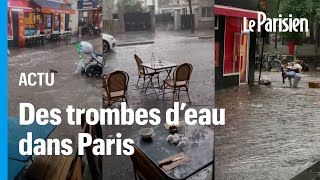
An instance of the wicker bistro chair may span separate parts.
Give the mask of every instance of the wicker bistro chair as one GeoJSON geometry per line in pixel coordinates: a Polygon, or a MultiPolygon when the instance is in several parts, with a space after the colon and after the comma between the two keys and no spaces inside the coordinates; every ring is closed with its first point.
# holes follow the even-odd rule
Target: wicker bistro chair
{"type": "Polygon", "coordinates": [[[168,180],[168,177],[164,175],[164,173],[153,163],[135,146],[133,144],[134,150],[135,148],[134,154],[130,156],[132,161],[135,176],[135,180],[168,180]]]}
{"type": "Polygon", "coordinates": [[[127,89],[129,80],[129,76],[126,72],[122,71],[115,71],[111,73],[103,78],[103,107],[110,106],[114,103],[117,102],[126,102],[128,106],[128,104],[126,96],[127,89]]]}
{"type": "Polygon", "coordinates": [[[159,79],[159,72],[153,72],[149,73],[142,65],[143,62],[140,57],[135,54],[134,53],[134,58],[135,58],[138,69],[138,77],[137,86],[139,83],[140,78],[143,78],[144,82],[143,80],[143,89],[145,84],[146,79],[149,79],[149,81],[147,85],[147,87],[145,91],[147,90],[150,83],[151,83],[152,87],[153,85],[153,84],[152,80],[154,76],[156,77],[158,81],[158,85],[160,84],[159,79]]]}
{"type": "Polygon", "coordinates": [[[191,102],[188,90],[189,90],[189,82],[193,67],[192,65],[188,63],[185,63],[180,65],[174,70],[173,75],[173,79],[165,80],[164,79],[163,90],[163,99],[165,94],[165,89],[168,88],[172,89],[173,96],[172,101],[172,105],[174,102],[176,93],[178,92],[178,99],[179,101],[180,91],[186,91],[189,101],[190,104],[191,102]]]}

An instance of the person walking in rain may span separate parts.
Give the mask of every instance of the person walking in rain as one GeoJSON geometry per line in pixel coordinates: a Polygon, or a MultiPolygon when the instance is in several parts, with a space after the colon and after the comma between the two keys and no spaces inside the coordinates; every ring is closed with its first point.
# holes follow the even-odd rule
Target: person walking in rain
{"type": "Polygon", "coordinates": [[[300,65],[300,61],[299,61],[295,63],[291,63],[287,64],[283,67],[284,69],[283,75],[289,79],[290,87],[292,87],[297,88],[298,86],[299,81],[300,83],[301,78],[301,74],[300,74],[302,70],[302,66],[300,65]],[[292,83],[292,79],[294,80],[293,85],[292,83]]]}

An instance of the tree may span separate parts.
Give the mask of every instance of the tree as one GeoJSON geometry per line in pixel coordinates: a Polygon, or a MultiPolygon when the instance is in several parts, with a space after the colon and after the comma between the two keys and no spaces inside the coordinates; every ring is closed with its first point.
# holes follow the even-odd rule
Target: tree
{"type": "MultiPolygon", "coordinates": [[[[320,6],[320,0],[281,0],[280,4],[279,13],[283,14],[283,17],[288,17],[289,14],[292,14],[293,18],[307,18],[309,22],[309,29],[311,30],[313,26],[314,23],[318,21],[319,22],[316,15],[317,15],[316,11],[320,6]]],[[[301,37],[302,33],[286,33],[287,37],[292,38],[295,36],[297,37],[301,37]]]]}
{"type": "Polygon", "coordinates": [[[124,11],[127,12],[144,12],[144,7],[143,9],[142,3],[141,1],[133,0],[123,0],[119,1],[118,5],[123,7],[124,11]]]}
{"type": "MultiPolygon", "coordinates": [[[[266,12],[267,10],[267,16],[271,18],[277,18],[279,13],[280,4],[281,0],[268,0],[267,3],[266,12]]],[[[275,49],[277,49],[278,41],[278,33],[276,30],[275,35],[275,49]]]]}

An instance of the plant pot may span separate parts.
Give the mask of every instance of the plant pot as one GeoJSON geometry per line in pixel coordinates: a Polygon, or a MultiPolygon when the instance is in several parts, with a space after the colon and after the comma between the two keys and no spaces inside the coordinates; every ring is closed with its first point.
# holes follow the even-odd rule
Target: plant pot
{"type": "Polygon", "coordinates": [[[292,55],[294,54],[296,42],[291,41],[289,42],[288,43],[289,54],[292,55]]]}

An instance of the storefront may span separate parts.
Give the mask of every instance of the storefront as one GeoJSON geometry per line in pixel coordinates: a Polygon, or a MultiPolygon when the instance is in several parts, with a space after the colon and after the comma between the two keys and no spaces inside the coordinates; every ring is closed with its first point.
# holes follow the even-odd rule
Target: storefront
{"type": "MultiPolygon", "coordinates": [[[[32,7],[34,7],[34,11],[30,14],[26,14],[25,16],[26,20],[27,23],[31,23],[34,24],[40,22],[38,23],[43,23],[45,31],[45,33],[55,33],[59,32],[68,31],[69,29],[69,18],[70,14],[75,14],[75,10],[71,8],[71,5],[65,0],[57,0],[53,1],[43,0],[31,0],[32,7]],[[37,17],[35,18],[30,18],[32,17],[37,17]]],[[[31,26],[28,30],[33,28],[31,26]]],[[[25,32],[28,33],[28,31],[25,32]]]]}
{"type": "Polygon", "coordinates": [[[26,0],[8,0],[8,46],[11,47],[17,47],[23,43],[24,39],[24,20],[23,22],[24,17],[24,13],[33,11],[32,10],[32,8],[28,7],[28,4],[26,0]]]}
{"type": "Polygon", "coordinates": [[[257,19],[257,1],[252,0],[246,4],[237,4],[232,1],[227,1],[217,0],[214,10],[216,19],[215,32],[215,83],[216,89],[220,89],[241,84],[253,84],[254,82],[255,47],[256,43],[256,32],[243,32],[243,17],[247,17],[249,19],[257,19]]]}
{"type": "Polygon", "coordinates": [[[92,23],[95,26],[100,28],[101,30],[102,26],[102,1],[100,0],[79,0],[78,3],[79,18],[79,22],[78,24],[79,26],[83,26],[86,22],[88,24],[92,23]]]}

